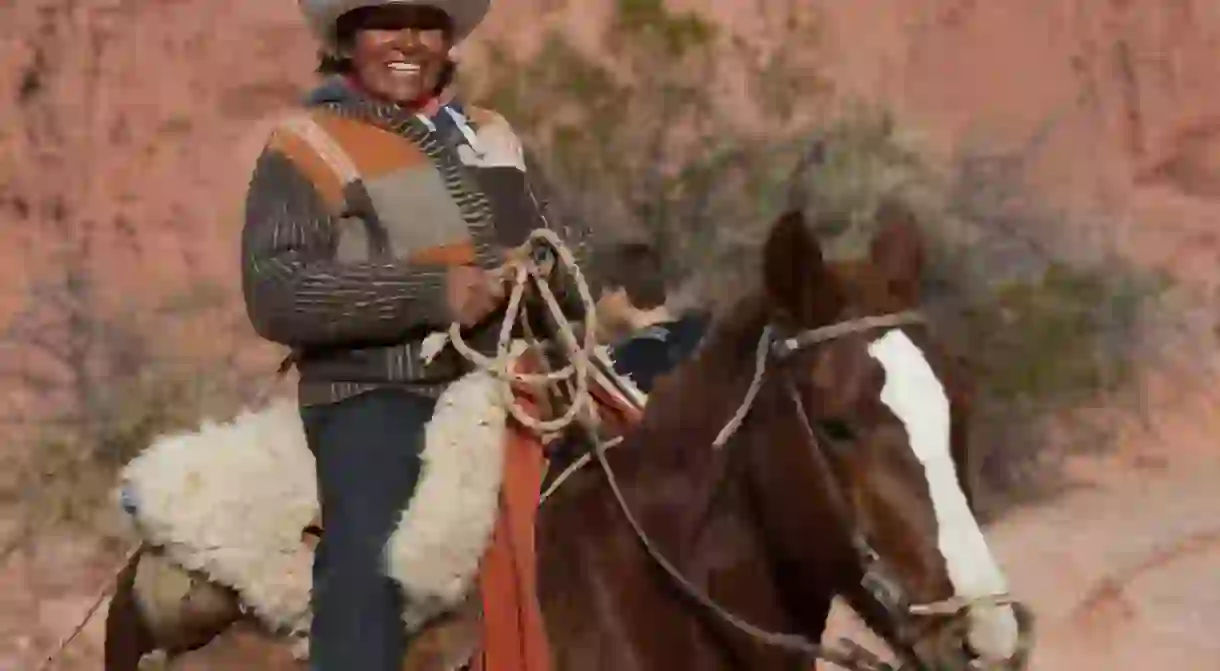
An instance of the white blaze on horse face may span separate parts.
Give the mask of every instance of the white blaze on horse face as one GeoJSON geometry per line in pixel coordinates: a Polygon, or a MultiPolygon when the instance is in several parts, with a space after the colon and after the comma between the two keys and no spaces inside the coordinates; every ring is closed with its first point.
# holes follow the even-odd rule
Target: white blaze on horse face
{"type": "MultiPolygon", "coordinates": [[[[938,528],[938,548],[944,559],[948,576],[957,597],[968,599],[1006,593],[1008,588],[1005,577],[989,549],[979,524],[971,511],[958,477],[950,447],[950,404],[945,390],[923,353],[901,330],[893,329],[869,345],[868,352],[885,369],[885,381],[880,399],[905,426],[911,448],[923,467],[938,528]]],[[[986,659],[1005,661],[1017,652],[1018,627],[1012,608],[1007,606],[983,606],[971,610],[969,640],[972,649],[986,659]]]]}

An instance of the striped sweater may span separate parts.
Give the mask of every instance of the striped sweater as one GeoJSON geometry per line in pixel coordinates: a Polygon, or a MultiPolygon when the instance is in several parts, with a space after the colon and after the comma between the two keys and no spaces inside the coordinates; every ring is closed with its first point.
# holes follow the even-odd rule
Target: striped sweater
{"type": "MultiPolygon", "coordinates": [[[[343,150],[352,173],[342,176],[301,133],[285,126],[274,131],[257,163],[248,189],[242,244],[244,293],[248,315],[260,336],[292,348],[300,376],[300,401],[306,405],[335,402],[373,388],[395,385],[434,395],[467,370],[464,359],[450,349],[426,366],[419,355],[423,337],[451,323],[445,297],[445,269],[455,264],[498,267],[506,249],[520,245],[534,228],[559,224],[534,194],[521,145],[505,120],[491,111],[471,109],[469,121],[460,106],[448,105],[433,120],[414,115],[396,106],[375,102],[334,81],[315,92],[305,112],[312,125],[343,150]]],[[[589,245],[587,228],[571,225],[557,229],[584,268],[589,245]]],[[[473,330],[469,340],[485,351],[493,347],[499,314],[473,330]]]]}

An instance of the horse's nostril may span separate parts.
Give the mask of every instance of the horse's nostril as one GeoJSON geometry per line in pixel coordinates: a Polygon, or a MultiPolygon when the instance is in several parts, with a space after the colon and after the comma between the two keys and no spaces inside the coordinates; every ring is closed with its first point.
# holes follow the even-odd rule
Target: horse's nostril
{"type": "Polygon", "coordinates": [[[1007,660],[1001,660],[981,652],[972,645],[968,636],[963,636],[959,642],[960,659],[965,669],[978,670],[996,670],[1009,668],[1007,660]]]}
{"type": "Polygon", "coordinates": [[[965,669],[983,671],[1015,671],[1024,668],[1024,663],[1020,661],[1019,655],[1009,659],[1000,659],[980,652],[972,646],[968,640],[963,639],[960,645],[961,659],[965,669]]]}
{"type": "Polygon", "coordinates": [[[961,639],[960,648],[964,658],[969,664],[969,668],[979,668],[979,662],[983,660],[984,655],[977,651],[970,642],[967,636],[961,639]]]}

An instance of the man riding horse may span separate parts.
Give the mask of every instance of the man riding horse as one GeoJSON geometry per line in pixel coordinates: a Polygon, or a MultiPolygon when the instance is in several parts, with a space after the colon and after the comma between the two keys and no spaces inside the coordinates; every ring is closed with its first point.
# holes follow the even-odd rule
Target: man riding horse
{"type": "MultiPolygon", "coordinates": [[[[320,71],[330,78],[309,96],[305,109],[276,128],[259,159],[249,188],[242,244],[244,294],[249,317],[260,337],[290,347],[300,376],[299,395],[309,449],[314,453],[324,532],[314,566],[314,596],[310,654],[315,671],[389,671],[399,668],[407,643],[401,622],[402,592],[383,570],[382,548],[419,482],[425,428],[440,392],[470,369],[463,358],[450,349],[427,361],[422,355],[424,337],[457,321],[467,330],[467,341],[490,353],[507,292],[505,278],[494,270],[534,229],[552,226],[532,190],[521,144],[505,120],[492,111],[463,107],[452,91],[456,68],[449,51],[484,19],[490,0],[300,0],[305,17],[322,44],[320,71]]],[[[581,261],[586,247],[586,231],[566,228],[557,231],[581,261]]]]}
{"type": "MultiPolygon", "coordinates": [[[[290,347],[301,377],[299,402],[281,402],[190,432],[160,437],[124,469],[121,498],[143,541],[117,579],[106,622],[107,671],[136,671],[147,652],[176,656],[206,644],[248,614],[291,641],[309,626],[313,670],[391,671],[428,647],[426,630],[406,656],[406,633],[442,613],[470,622],[461,604],[476,595],[483,621],[476,632],[463,627],[419,668],[447,668],[473,657],[482,669],[661,671],[678,668],[798,671],[819,658],[859,670],[884,668],[850,646],[819,645],[833,598],[842,595],[912,668],[1022,670],[1028,662],[1032,617],[1010,594],[1006,578],[970,508],[969,384],[920,315],[923,245],[913,221],[883,221],[865,260],[831,264],[797,207],[776,220],[762,249],[759,281],[713,325],[698,354],[653,388],[642,418],[597,379],[616,382],[594,359],[591,318],[579,348],[547,288],[589,306],[592,294],[579,275],[587,242],[583,230],[553,229],[530,189],[520,142],[498,114],[458,105],[448,88],[455,72],[447,52],[484,17],[488,0],[303,0],[307,16],[325,45],[323,69],[333,77],[272,133],[250,183],[243,243],[245,296],[250,317],[261,336],[290,347]],[[495,322],[515,321],[527,279],[528,272],[572,358],[571,412],[596,395],[615,423],[586,412],[579,427],[595,439],[622,430],[621,440],[586,446],[539,513],[542,441],[506,423],[505,340],[495,322]],[[563,271],[510,252],[545,237],[563,271]],[[498,356],[469,375],[463,342],[498,356]],[[317,553],[305,537],[320,505],[323,529],[317,553]],[[509,304],[497,266],[518,272],[509,304]],[[457,351],[437,347],[432,335],[446,329],[457,351]],[[441,522],[411,514],[463,509],[441,522]]],[[[525,391],[527,406],[550,405],[548,396],[525,391]]],[[[527,322],[513,348],[540,331],[527,322]]]]}

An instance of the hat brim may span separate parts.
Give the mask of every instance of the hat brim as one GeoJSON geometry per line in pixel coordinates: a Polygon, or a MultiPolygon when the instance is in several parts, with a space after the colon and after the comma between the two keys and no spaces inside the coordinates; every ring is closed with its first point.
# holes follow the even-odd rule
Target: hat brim
{"type": "Polygon", "coordinates": [[[491,0],[299,0],[299,6],[316,37],[329,47],[335,47],[335,25],[340,16],[354,10],[369,7],[385,6],[398,4],[433,7],[444,12],[449,16],[453,26],[453,38],[455,43],[467,38],[484,19],[489,10],[491,0]]]}

